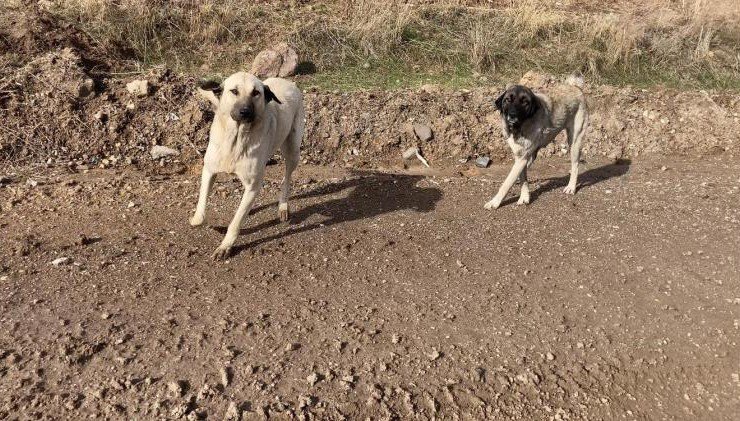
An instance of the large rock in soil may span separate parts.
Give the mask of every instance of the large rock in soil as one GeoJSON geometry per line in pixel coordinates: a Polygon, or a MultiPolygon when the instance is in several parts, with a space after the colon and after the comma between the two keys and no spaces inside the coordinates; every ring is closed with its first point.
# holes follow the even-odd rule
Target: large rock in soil
{"type": "Polygon", "coordinates": [[[295,50],[285,43],[281,43],[269,49],[261,51],[254,59],[250,72],[261,79],[272,77],[286,77],[294,75],[298,64],[298,56],[295,50]]]}

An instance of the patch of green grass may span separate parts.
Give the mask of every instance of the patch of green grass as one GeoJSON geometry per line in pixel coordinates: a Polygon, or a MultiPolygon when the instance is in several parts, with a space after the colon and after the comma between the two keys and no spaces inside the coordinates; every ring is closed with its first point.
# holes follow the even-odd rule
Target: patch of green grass
{"type": "Polygon", "coordinates": [[[417,88],[425,84],[433,84],[455,89],[472,87],[480,84],[479,79],[474,76],[472,70],[464,62],[455,67],[430,69],[419,65],[410,65],[397,61],[387,60],[382,62],[375,61],[362,65],[355,64],[337,69],[326,70],[312,75],[300,76],[298,79],[301,86],[308,87],[313,86],[326,90],[352,91],[373,89],[394,90],[408,88],[417,88]]]}
{"type": "MultiPolygon", "coordinates": [[[[368,61],[366,65],[352,64],[341,68],[327,69],[311,75],[298,76],[298,83],[303,87],[316,87],[323,90],[335,90],[348,92],[373,89],[392,90],[411,88],[417,88],[425,84],[432,84],[451,89],[460,89],[484,86],[503,86],[508,83],[518,81],[521,76],[529,70],[562,75],[578,70],[554,57],[550,63],[545,57],[541,62],[528,62],[520,66],[513,66],[495,71],[477,73],[465,62],[450,64],[428,63],[428,65],[410,64],[396,60],[368,61]]],[[[641,88],[660,86],[676,89],[703,89],[740,90],[740,80],[735,73],[718,71],[711,69],[698,69],[688,74],[666,69],[636,66],[629,69],[618,67],[604,71],[596,81],[586,77],[589,82],[619,86],[633,86],[641,88]]]]}

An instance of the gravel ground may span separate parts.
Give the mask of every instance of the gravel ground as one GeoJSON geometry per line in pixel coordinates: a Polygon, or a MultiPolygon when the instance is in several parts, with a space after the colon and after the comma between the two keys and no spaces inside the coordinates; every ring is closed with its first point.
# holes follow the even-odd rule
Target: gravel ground
{"type": "Polygon", "coordinates": [[[497,211],[483,209],[508,170],[506,165],[460,173],[459,165],[440,170],[363,171],[304,166],[298,169],[290,223],[278,223],[275,202],[281,168],[272,165],[260,205],[249,217],[232,258],[226,262],[210,261],[242,192],[234,181],[219,181],[210,203],[208,227],[193,229],[187,223],[196,199],[198,177],[192,169],[102,170],[74,173],[62,168],[22,168],[0,181],[0,419],[78,419],[85,417],[120,419],[555,419],[734,419],[740,411],[740,162],[721,156],[702,159],[647,157],[628,162],[591,161],[585,165],[580,190],[573,198],[560,193],[568,178],[566,159],[543,159],[531,169],[533,196],[529,207],[518,207],[514,195],[497,211]]]}

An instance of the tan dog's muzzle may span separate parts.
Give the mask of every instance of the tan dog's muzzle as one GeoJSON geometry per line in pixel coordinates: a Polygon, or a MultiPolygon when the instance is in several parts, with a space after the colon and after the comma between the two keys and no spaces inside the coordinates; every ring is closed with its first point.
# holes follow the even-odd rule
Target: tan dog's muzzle
{"type": "Polygon", "coordinates": [[[235,104],[231,111],[230,115],[232,119],[238,122],[243,122],[252,123],[255,119],[255,114],[254,107],[251,101],[247,103],[243,102],[235,104]]]}

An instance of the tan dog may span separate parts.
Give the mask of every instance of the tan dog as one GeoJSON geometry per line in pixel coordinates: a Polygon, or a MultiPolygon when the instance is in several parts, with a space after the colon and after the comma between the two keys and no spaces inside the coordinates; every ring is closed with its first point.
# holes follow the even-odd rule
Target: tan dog
{"type": "Polygon", "coordinates": [[[249,212],[262,186],[266,163],[279,147],[285,160],[286,169],[279,198],[278,216],[281,221],[287,221],[289,214],[288,202],[292,173],[298,165],[304,126],[304,110],[302,94],[295,84],[287,80],[276,78],[267,79],[263,82],[251,74],[240,72],[230,76],[220,85],[214,82],[201,83],[198,90],[200,94],[209,100],[216,108],[214,119],[210,129],[209,142],[204,159],[198,203],[190,224],[195,227],[204,224],[207,198],[212,187],[215,173],[234,173],[244,185],[245,191],[235,214],[220,245],[211,256],[215,259],[223,259],[228,257],[245,217],[249,212]]]}
{"type": "Polygon", "coordinates": [[[565,84],[552,88],[547,95],[532,92],[529,88],[521,85],[510,85],[494,103],[501,114],[504,136],[514,155],[514,165],[496,195],[483,206],[487,209],[498,208],[518,177],[521,183],[521,191],[518,204],[530,204],[530,194],[527,179],[527,168],[535,161],[538,150],[553,141],[558,133],[565,129],[571,157],[571,166],[569,183],[563,191],[567,194],[574,194],[576,190],[582,140],[588,125],[588,109],[584,94],[580,88],[583,83],[582,79],[572,76],[567,79],[565,84]]]}

